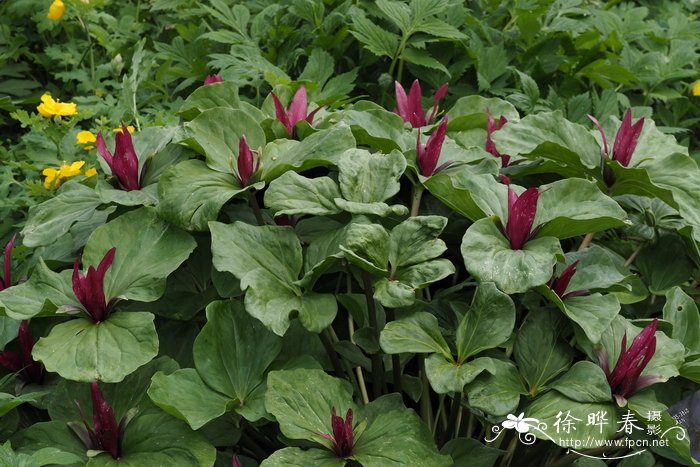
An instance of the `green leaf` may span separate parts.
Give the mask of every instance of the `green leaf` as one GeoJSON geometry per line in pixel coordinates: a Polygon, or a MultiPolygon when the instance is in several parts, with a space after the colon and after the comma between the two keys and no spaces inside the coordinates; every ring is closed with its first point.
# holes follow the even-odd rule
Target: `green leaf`
{"type": "MultiPolygon", "coordinates": [[[[131,410],[135,409],[140,412],[154,407],[146,392],[155,373],[170,374],[178,369],[178,364],[169,357],[158,357],[129,374],[121,381],[115,384],[107,384],[100,381],[100,388],[104,398],[108,401],[112,408],[116,419],[119,420],[131,410]]],[[[52,391],[52,396],[48,403],[48,412],[52,420],[68,422],[76,420],[80,416],[74,401],[79,401],[88,419],[91,419],[92,411],[91,389],[89,384],[61,379],[52,391]]]]}
{"type": "Polygon", "coordinates": [[[439,216],[418,216],[409,218],[392,229],[389,240],[389,252],[388,259],[393,271],[405,266],[415,265],[438,257],[447,249],[445,243],[438,238],[447,224],[447,218],[439,216]]]}
{"type": "Polygon", "coordinates": [[[409,35],[412,28],[412,24],[411,11],[408,5],[397,1],[389,0],[377,0],[376,5],[386,18],[394,23],[404,34],[409,35]]]}
{"type": "Polygon", "coordinates": [[[66,423],[61,421],[51,421],[32,424],[26,429],[21,431],[13,438],[12,443],[16,446],[17,452],[30,455],[32,456],[42,450],[47,449],[58,449],[61,453],[61,457],[67,454],[71,454],[76,456],[80,459],[77,465],[83,465],[87,462],[86,449],[79,439],[66,423]]]}
{"type": "Polygon", "coordinates": [[[562,239],[610,229],[624,225],[627,216],[624,210],[612,199],[605,195],[599,190],[594,182],[580,179],[565,179],[553,183],[545,187],[538,200],[537,214],[533,225],[542,225],[539,236],[552,236],[562,239]]]}
{"type": "Polygon", "coordinates": [[[211,169],[228,174],[232,173],[235,160],[238,156],[240,136],[245,136],[250,149],[256,150],[263,147],[266,141],[264,132],[256,120],[245,111],[221,107],[218,107],[204,111],[185,126],[196,144],[195,149],[200,150],[206,157],[206,163],[211,169]]]}
{"type": "Polygon", "coordinates": [[[110,248],[117,247],[113,263],[106,273],[104,287],[107,299],[118,296],[133,300],[148,302],[157,300],[164,292],[167,277],[185,261],[196,246],[194,239],[188,234],[160,219],[153,208],[142,208],[121,215],[112,221],[97,228],[90,237],[85,247],[83,257],[83,268],[87,269],[87,265],[98,265],[110,248]]]}
{"type": "Polygon", "coordinates": [[[526,417],[538,419],[531,425],[540,427],[531,431],[537,438],[549,440],[563,447],[579,447],[584,443],[591,443],[590,439],[603,441],[616,437],[620,419],[615,405],[611,403],[580,403],[568,398],[556,391],[550,391],[536,399],[525,411],[526,417]],[[589,424],[588,415],[598,413],[604,414],[604,421],[600,424],[589,424]]]}
{"type": "Polygon", "coordinates": [[[470,362],[458,363],[452,359],[448,361],[442,355],[436,354],[431,354],[425,361],[425,371],[431,386],[434,391],[439,394],[446,394],[452,392],[456,392],[461,393],[465,385],[473,381],[478,375],[484,371],[483,367],[479,365],[479,359],[470,362]]]}
{"type": "Polygon", "coordinates": [[[605,249],[597,245],[591,245],[583,251],[572,252],[566,253],[566,264],[572,264],[576,259],[580,261],[576,274],[572,277],[567,290],[571,291],[597,289],[607,289],[623,282],[627,276],[621,273],[613,260],[612,253],[605,249]]]}
{"type": "Polygon", "coordinates": [[[590,341],[594,343],[600,342],[601,336],[608,328],[613,320],[618,314],[620,310],[620,304],[617,298],[613,294],[603,295],[597,293],[581,296],[568,297],[562,301],[548,286],[542,286],[537,289],[558,307],[568,318],[581,327],[590,341]]]}
{"type": "Polygon", "coordinates": [[[554,266],[557,260],[557,256],[562,256],[561,246],[556,238],[550,237],[541,237],[528,241],[521,250],[512,250],[509,242],[499,230],[492,219],[481,219],[469,227],[463,238],[461,250],[466,269],[481,282],[494,282],[500,290],[508,294],[524,292],[536,286],[544,284],[549,281],[554,266]]]}
{"type": "Polygon", "coordinates": [[[333,164],[337,164],[342,155],[348,150],[355,148],[356,142],[351,130],[347,125],[340,123],[328,129],[317,131],[298,143],[285,140],[272,142],[264,148],[262,159],[262,169],[261,180],[268,183],[289,171],[301,172],[317,167],[325,167],[333,164]]]}
{"type": "Polygon", "coordinates": [[[262,467],[305,467],[309,466],[328,467],[343,467],[346,463],[346,461],[335,456],[331,451],[311,448],[307,450],[295,447],[288,447],[276,451],[269,457],[264,460],[260,465],[262,467]]]}
{"type": "Polygon", "coordinates": [[[651,292],[658,295],[664,294],[673,287],[683,284],[691,277],[694,266],[688,257],[686,251],[686,245],[679,235],[662,235],[653,246],[648,246],[642,250],[635,261],[635,266],[639,269],[639,273],[651,292]],[[667,260],[673,257],[673,261],[667,260]]]}
{"type": "Polygon", "coordinates": [[[168,413],[187,422],[192,429],[196,430],[225,413],[228,404],[232,401],[230,397],[225,396],[209,388],[199,375],[195,369],[188,368],[177,371],[169,375],[159,372],[154,375],[151,386],[148,390],[148,395],[155,404],[168,413]]]}
{"type": "Polygon", "coordinates": [[[437,319],[434,315],[424,312],[418,312],[406,317],[387,323],[380,334],[380,344],[383,351],[389,354],[408,353],[429,353],[436,352],[441,354],[446,359],[452,359],[450,348],[440,332],[437,319]]]}
{"type": "Polygon", "coordinates": [[[666,292],[666,303],[663,309],[663,319],[670,322],[673,326],[671,337],[683,343],[686,349],[686,353],[693,354],[700,353],[700,314],[694,300],[690,297],[679,287],[675,287],[666,292]]]}
{"type": "Polygon", "coordinates": [[[528,314],[516,337],[513,354],[516,362],[529,386],[529,393],[534,396],[539,393],[552,378],[567,369],[571,363],[573,355],[572,350],[563,339],[562,335],[565,329],[565,324],[559,315],[547,310],[539,310],[528,314]]]}
{"type": "Polygon", "coordinates": [[[198,116],[203,111],[220,107],[235,109],[239,108],[241,102],[238,95],[238,87],[232,81],[226,81],[213,85],[199,86],[184,102],[178,113],[181,116],[186,120],[191,120],[198,116]]]}
{"type": "Polygon", "coordinates": [[[612,400],[612,394],[605,374],[601,368],[594,363],[587,361],[581,361],[576,363],[563,375],[552,384],[552,388],[558,391],[569,398],[579,402],[608,402],[612,400]]]}
{"type": "Polygon", "coordinates": [[[33,357],[43,363],[48,371],[57,372],[61,377],[75,381],[88,381],[118,382],[141,366],[147,363],[156,356],[158,349],[158,339],[153,321],[154,315],[143,312],[119,312],[111,314],[107,320],[96,324],[87,319],[81,318],[71,320],[54,326],[48,336],[39,339],[32,352],[33,357]]]}
{"type": "Polygon", "coordinates": [[[440,38],[459,39],[463,39],[467,37],[455,27],[439,19],[433,17],[424,19],[420,22],[416,28],[417,31],[423,32],[440,38]]]}
{"type": "Polygon", "coordinates": [[[502,219],[506,218],[501,199],[507,200],[507,186],[497,182],[492,175],[483,174],[475,175],[468,170],[451,170],[440,172],[426,180],[424,184],[431,194],[440,200],[453,210],[473,221],[495,214],[502,219]]]}
{"type": "Polygon", "coordinates": [[[289,171],[272,181],[265,193],[265,206],[273,210],[276,215],[285,215],[305,214],[322,216],[336,214],[341,212],[333,200],[340,197],[340,192],[336,183],[329,177],[306,178],[294,172],[289,171]]]}
{"type": "Polygon", "coordinates": [[[518,407],[521,395],[526,393],[517,368],[512,362],[493,358],[479,358],[474,361],[485,370],[471,383],[467,386],[466,390],[468,397],[469,405],[493,416],[502,416],[514,412],[518,407]]]}
{"type": "Polygon", "coordinates": [[[386,275],[388,271],[387,267],[389,259],[389,247],[390,237],[388,232],[381,225],[375,224],[351,224],[348,229],[345,241],[345,245],[341,245],[340,249],[344,252],[347,259],[363,269],[371,273],[381,275],[386,275]]]}
{"type": "Polygon", "coordinates": [[[506,124],[502,129],[494,133],[493,139],[499,152],[513,156],[523,156],[531,159],[542,158],[553,162],[558,165],[559,173],[566,176],[572,176],[583,177],[587,174],[594,176],[598,175],[594,169],[600,165],[600,146],[593,135],[583,126],[566,120],[560,111],[528,115],[519,122],[506,124]]]}
{"type": "Polygon", "coordinates": [[[325,446],[327,442],[321,435],[332,433],[331,422],[331,410],[334,406],[337,414],[344,417],[348,409],[352,409],[357,414],[357,408],[352,401],[352,389],[347,381],[332,377],[320,370],[297,369],[293,370],[273,371],[268,374],[267,384],[268,388],[265,399],[265,407],[275,418],[279,424],[282,432],[287,438],[311,440],[325,446]]]}
{"type": "Polygon", "coordinates": [[[401,54],[401,59],[409,63],[410,63],[428,68],[438,70],[446,74],[448,78],[452,75],[448,70],[441,62],[434,58],[431,54],[424,50],[414,49],[416,48],[406,47],[401,54]]]}
{"type": "Polygon", "coordinates": [[[189,230],[206,230],[208,222],[216,219],[223,205],[232,198],[247,189],[240,187],[238,182],[233,175],[210,170],[204,162],[197,160],[188,160],[169,168],[160,178],[158,186],[158,194],[160,201],[157,212],[166,219],[180,227],[189,230]]]}
{"type": "Polygon", "coordinates": [[[26,402],[36,402],[40,398],[48,393],[48,391],[38,391],[36,392],[31,392],[26,394],[22,394],[18,396],[6,393],[0,393],[0,416],[4,416],[13,409],[26,402]]]}
{"type": "Polygon", "coordinates": [[[414,147],[415,143],[415,137],[410,138],[404,127],[405,123],[401,117],[372,102],[361,101],[354,104],[352,108],[341,111],[340,120],[350,126],[358,146],[364,145],[381,151],[388,154],[393,150],[414,147]]]}
{"type": "Polygon", "coordinates": [[[157,409],[153,409],[138,415],[132,420],[125,431],[122,446],[123,455],[118,460],[114,460],[109,454],[103,453],[90,459],[87,466],[124,466],[137,467],[147,465],[183,465],[205,467],[213,465],[216,458],[216,449],[200,434],[191,430],[186,424],[157,409]]]}
{"type": "MultiPolygon", "coordinates": [[[[383,410],[374,417],[369,416],[369,423],[361,435],[357,437],[353,451],[355,459],[361,464],[367,466],[379,465],[390,467],[399,467],[406,466],[417,467],[427,465],[436,467],[451,466],[453,461],[449,456],[440,454],[436,448],[431,432],[413,410],[403,408],[396,410],[383,410]]],[[[380,401],[375,401],[371,404],[376,405],[380,401]]],[[[367,410],[372,409],[370,404],[367,410]]]]}
{"type": "Polygon", "coordinates": [[[67,271],[62,274],[52,272],[40,258],[36,267],[29,280],[18,285],[0,291],[0,304],[4,309],[6,315],[17,320],[29,319],[35,316],[45,316],[53,314],[59,306],[78,303],[72,290],[70,279],[70,273],[67,271]]]}
{"type": "Polygon", "coordinates": [[[638,420],[645,420],[649,413],[655,411],[660,413],[661,420],[654,423],[660,427],[663,433],[668,433],[661,438],[667,441],[670,448],[690,465],[697,464],[697,460],[692,457],[691,444],[693,438],[689,436],[687,428],[674,419],[668,411],[667,406],[657,401],[653,391],[645,391],[632,397],[628,402],[627,408],[635,414],[638,420]]]}
{"type": "Polygon", "coordinates": [[[447,442],[441,449],[441,453],[450,455],[454,462],[454,467],[493,467],[499,457],[503,455],[506,451],[486,446],[480,442],[472,438],[456,438],[447,442]]]}
{"type": "Polygon", "coordinates": [[[235,301],[218,301],[210,304],[207,308],[207,322],[195,341],[193,350],[196,368],[204,382],[213,389],[235,400],[234,410],[253,421],[258,418],[249,418],[248,405],[252,395],[264,381],[264,374],[266,370],[282,349],[281,339],[267,330],[261,323],[247,314],[240,303],[235,301]]]}
{"type": "Polygon", "coordinates": [[[515,306],[509,296],[499,291],[493,283],[486,282],[479,285],[474,296],[471,306],[459,324],[456,333],[457,354],[460,362],[464,361],[469,357],[487,349],[496,347],[506,341],[512,333],[515,323],[515,306]]]}
{"type": "Polygon", "coordinates": [[[125,191],[114,187],[102,179],[98,179],[95,189],[95,192],[103,204],[117,204],[125,206],[140,206],[145,205],[152,206],[158,204],[157,186],[153,184],[146,186],[139,190],[125,191]]]}
{"type": "Polygon", "coordinates": [[[213,265],[217,270],[233,273],[241,282],[241,289],[246,290],[245,307],[248,313],[261,321],[276,334],[283,335],[289,326],[289,314],[296,309],[299,313],[299,319],[306,328],[313,332],[319,332],[328,326],[333,320],[337,311],[337,306],[334,295],[327,294],[303,293],[296,283],[302,268],[302,258],[301,245],[293,230],[285,227],[267,226],[253,226],[239,222],[229,225],[213,222],[209,223],[212,236],[213,265]]]}
{"type": "Polygon", "coordinates": [[[374,153],[359,149],[354,149],[345,152],[338,162],[339,172],[339,185],[344,199],[352,202],[368,204],[382,202],[387,200],[399,192],[400,186],[399,180],[406,168],[406,160],[400,152],[394,151],[388,154],[374,153]]]}
{"type": "MultiPolygon", "coordinates": [[[[460,97],[446,114],[449,118],[448,129],[451,136],[455,132],[467,130],[479,130],[476,132],[479,141],[478,146],[484,147],[486,139],[487,115],[489,110],[497,121],[501,116],[505,116],[510,124],[520,120],[518,112],[511,103],[499,98],[487,98],[476,95],[460,97]]],[[[452,136],[460,142],[460,137],[452,136]]]]}
{"type": "Polygon", "coordinates": [[[67,233],[74,224],[90,219],[102,202],[94,190],[79,183],[74,182],[63,185],[57,195],[41,204],[30,206],[27,221],[21,233],[23,244],[28,247],[34,247],[52,244],[58,238],[67,233]]]}
{"type": "Polygon", "coordinates": [[[385,29],[378,26],[369,19],[363,16],[357,15],[353,15],[352,21],[353,25],[351,32],[360,43],[371,52],[378,56],[386,56],[393,57],[396,52],[398,46],[399,36],[390,32],[385,29]]]}

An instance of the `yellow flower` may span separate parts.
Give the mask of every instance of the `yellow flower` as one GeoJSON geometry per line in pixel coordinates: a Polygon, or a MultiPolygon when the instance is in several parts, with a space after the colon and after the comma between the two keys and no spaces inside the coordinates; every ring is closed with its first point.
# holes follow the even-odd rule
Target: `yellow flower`
{"type": "Polygon", "coordinates": [[[84,174],[87,177],[91,177],[97,174],[97,172],[96,168],[91,168],[87,170],[86,170],[84,174]]]}
{"type": "Polygon", "coordinates": [[[96,142],[96,135],[89,131],[80,131],[76,136],[76,144],[81,144],[92,143],[96,142]]]}
{"type": "MultiPolygon", "coordinates": [[[[132,134],[135,132],[135,128],[133,126],[129,125],[127,126],[128,132],[132,134]]],[[[115,133],[120,133],[122,132],[122,128],[120,127],[113,129],[114,134],[115,133]]]]}
{"type": "Polygon", "coordinates": [[[62,0],[54,0],[50,7],[48,12],[47,17],[52,20],[60,20],[64,16],[65,10],[65,6],[62,0]]]}
{"type": "Polygon", "coordinates": [[[70,165],[64,162],[58,169],[54,168],[45,168],[41,173],[46,177],[44,181],[44,186],[46,189],[57,188],[62,183],[63,179],[69,178],[80,174],[80,170],[85,163],[85,161],[77,161],[70,164],[70,165]]]}
{"type": "Polygon", "coordinates": [[[700,81],[696,81],[692,89],[692,95],[695,96],[700,96],[700,81]]]}
{"type": "Polygon", "coordinates": [[[41,98],[42,103],[37,107],[37,111],[44,117],[51,117],[56,115],[61,116],[71,116],[77,114],[77,105],[74,103],[62,103],[53,99],[49,93],[45,93],[41,98]]]}
{"type": "Polygon", "coordinates": [[[95,146],[91,145],[87,145],[82,148],[86,151],[89,151],[95,148],[95,146]]]}

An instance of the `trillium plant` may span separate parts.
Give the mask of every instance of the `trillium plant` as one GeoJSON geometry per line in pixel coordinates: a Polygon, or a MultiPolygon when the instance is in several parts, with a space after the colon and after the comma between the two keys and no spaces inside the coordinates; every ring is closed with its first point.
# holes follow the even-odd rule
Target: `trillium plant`
{"type": "MultiPolygon", "coordinates": [[[[478,74],[478,89],[491,89],[503,98],[478,95],[476,84],[465,85],[455,64],[450,85],[424,49],[432,44],[430,26],[455,35],[452,24],[436,18],[422,26],[420,2],[387,1],[375,7],[411,27],[390,49],[420,37],[422,46],[399,50],[389,78],[385,73],[351,99],[343,99],[344,85],[356,75],[330,76],[334,55],[316,48],[306,72],[288,75],[277,67],[211,70],[181,84],[190,95],[169,103],[168,112],[152,116],[130,101],[109,111],[140,129],[83,120],[67,137],[73,145],[79,130],[96,133],[94,152],[77,145],[75,151],[97,173],[62,177],[36,204],[7,224],[20,229],[16,237],[7,232],[0,289],[3,441],[1,458],[33,460],[21,465],[344,466],[579,466],[578,457],[626,460],[619,465],[693,465],[696,426],[676,414],[692,401],[700,383],[700,316],[696,301],[700,279],[700,169],[685,145],[655,123],[647,108],[622,108],[617,93],[596,108],[592,126],[585,110],[541,111],[544,98],[513,94],[484,68],[478,74]],[[435,74],[404,89],[400,79],[427,64],[435,74]],[[605,134],[616,135],[611,149],[605,134]]],[[[236,41],[231,53],[238,61],[248,54],[248,9],[216,3],[241,30],[225,35],[206,29],[207,42],[236,41]]],[[[142,48],[123,86],[146,86],[142,48]]],[[[358,15],[352,37],[386,33],[358,15]]],[[[330,39],[325,18],[318,17],[319,42],[343,41],[349,33],[330,39]]],[[[65,16],[82,14],[81,6],[73,2],[65,16]]],[[[214,54],[222,67],[232,59],[226,54],[214,54]]],[[[468,58],[484,67],[489,55],[468,58]]]]}

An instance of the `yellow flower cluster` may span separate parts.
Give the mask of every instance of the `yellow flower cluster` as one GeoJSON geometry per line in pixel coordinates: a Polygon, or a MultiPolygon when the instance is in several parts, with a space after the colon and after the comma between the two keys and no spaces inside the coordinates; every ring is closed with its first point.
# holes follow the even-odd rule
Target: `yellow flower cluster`
{"type": "MultiPolygon", "coordinates": [[[[85,161],[77,161],[70,164],[64,163],[58,168],[45,168],[41,173],[46,177],[44,181],[44,187],[47,189],[57,188],[65,179],[81,174],[81,168],[85,165],[85,161]]],[[[97,172],[95,168],[90,168],[84,172],[85,177],[90,177],[96,174],[97,172]]]]}
{"type": "Polygon", "coordinates": [[[83,150],[89,150],[94,149],[95,146],[91,144],[96,142],[96,138],[95,134],[89,131],[80,131],[76,136],[76,144],[83,144],[83,150]]]}
{"type": "MultiPolygon", "coordinates": [[[[135,127],[131,126],[133,125],[128,125],[127,128],[127,129],[131,135],[132,134],[135,132],[135,127]]],[[[122,128],[120,127],[113,129],[113,132],[116,133],[122,133],[122,128]]]]}
{"type": "Polygon", "coordinates": [[[696,81],[693,86],[692,89],[692,95],[695,96],[700,96],[700,81],[696,81]]]}
{"type": "Polygon", "coordinates": [[[62,103],[57,100],[54,100],[48,92],[41,96],[41,104],[37,106],[37,110],[43,117],[62,116],[72,116],[77,114],[77,104],[73,103],[62,103]]]}
{"type": "Polygon", "coordinates": [[[62,0],[54,0],[52,4],[50,5],[47,17],[52,20],[60,20],[64,16],[65,12],[65,6],[62,0]]]}

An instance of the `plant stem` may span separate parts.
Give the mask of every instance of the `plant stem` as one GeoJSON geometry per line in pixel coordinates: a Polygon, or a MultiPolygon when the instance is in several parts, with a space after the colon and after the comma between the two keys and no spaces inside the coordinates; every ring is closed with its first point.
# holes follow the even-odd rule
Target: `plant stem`
{"type": "Polygon", "coordinates": [[[434,422],[432,426],[432,433],[434,437],[436,436],[438,420],[440,415],[444,409],[444,405],[445,395],[441,394],[439,397],[438,413],[434,422]]]}
{"type": "MultiPolygon", "coordinates": [[[[392,354],[392,370],[394,390],[395,392],[402,393],[401,370],[401,362],[399,354],[392,354]]],[[[386,308],[387,321],[394,321],[396,318],[394,309],[390,308],[386,308]]]]}
{"type": "Polygon", "coordinates": [[[419,182],[413,185],[412,194],[412,201],[410,215],[412,217],[417,217],[420,209],[420,204],[423,194],[424,188],[419,182]]]}
{"type": "Polygon", "coordinates": [[[624,264],[625,267],[629,267],[634,261],[641,251],[645,245],[644,243],[640,243],[637,247],[627,259],[624,264]]]}
{"type": "Polygon", "coordinates": [[[257,222],[260,227],[266,224],[262,216],[261,210],[254,193],[254,189],[248,192],[249,203],[254,213],[257,222]]]}
{"type": "MultiPolygon", "coordinates": [[[[369,403],[368,395],[361,366],[356,366],[355,370],[357,378],[357,385],[363,401],[365,405],[369,403]]],[[[354,324],[352,316],[348,313],[348,329],[349,339],[351,343],[354,343],[354,324]]],[[[351,283],[348,279],[348,285],[349,293],[351,293],[351,283]]]]}
{"type": "Polygon", "coordinates": [[[83,20],[80,14],[78,14],[77,18],[79,22],[83,28],[86,34],[88,42],[89,53],[90,57],[90,64],[91,78],[94,86],[96,83],[96,74],[94,54],[92,38],[89,30],[86,24],[83,20]]]}
{"type": "Polygon", "coordinates": [[[324,329],[320,334],[319,332],[319,337],[330,359],[337,377],[344,378],[344,373],[343,368],[339,358],[333,347],[331,340],[326,329],[324,329]]]}
{"type": "Polygon", "coordinates": [[[519,440],[519,436],[513,436],[508,446],[507,451],[500,464],[501,467],[508,467],[511,462],[516,448],[519,440]]]}
{"type": "Polygon", "coordinates": [[[418,355],[420,371],[420,377],[422,385],[422,391],[420,401],[421,416],[423,420],[428,426],[432,426],[433,421],[432,408],[430,398],[430,385],[427,376],[425,366],[425,358],[422,354],[418,355]]]}
{"type": "Polygon", "coordinates": [[[589,246],[593,239],[594,234],[592,233],[587,233],[580,245],[578,249],[578,251],[582,251],[586,249],[589,246]]]}
{"type": "Polygon", "coordinates": [[[447,425],[447,429],[444,436],[443,440],[443,444],[445,443],[455,436],[458,432],[458,420],[461,419],[462,406],[461,402],[462,398],[462,394],[458,392],[453,399],[450,410],[450,416],[447,425]]]}
{"type": "MultiPolygon", "coordinates": [[[[371,282],[371,278],[368,272],[362,271],[363,287],[367,303],[369,323],[370,327],[374,330],[375,337],[377,342],[379,341],[379,334],[376,310],[375,304],[373,296],[373,291],[371,282]]],[[[373,389],[373,398],[376,399],[381,395],[383,386],[383,365],[381,357],[378,353],[371,354],[373,389]]]]}

